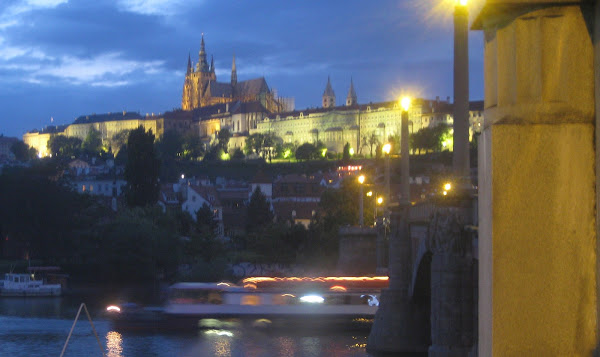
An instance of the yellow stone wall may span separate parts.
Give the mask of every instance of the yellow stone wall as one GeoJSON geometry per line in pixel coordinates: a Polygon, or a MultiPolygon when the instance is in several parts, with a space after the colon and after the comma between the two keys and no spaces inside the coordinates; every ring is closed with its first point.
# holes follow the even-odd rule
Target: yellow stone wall
{"type": "MultiPolygon", "coordinates": [[[[518,13],[498,12],[483,18],[482,25],[485,32],[485,119],[479,153],[479,356],[590,356],[596,346],[597,314],[596,275],[596,217],[594,119],[594,60],[592,42],[579,5],[547,7],[524,7],[518,13]]],[[[523,5],[532,1],[519,1],[523,5]]]]}

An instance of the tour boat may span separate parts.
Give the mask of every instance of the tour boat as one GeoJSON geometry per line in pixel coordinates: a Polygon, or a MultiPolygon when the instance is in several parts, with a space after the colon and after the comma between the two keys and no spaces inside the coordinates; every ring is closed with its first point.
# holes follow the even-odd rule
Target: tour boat
{"type": "Polygon", "coordinates": [[[60,284],[46,284],[41,280],[34,280],[34,274],[22,274],[8,273],[4,275],[4,280],[0,280],[0,296],[5,297],[41,297],[60,296],[62,292],[62,288],[60,284]]]}
{"type": "Polygon", "coordinates": [[[330,328],[334,326],[351,329],[369,326],[378,308],[380,291],[388,284],[388,277],[355,277],[287,278],[253,277],[244,279],[239,286],[228,282],[212,283],[181,282],[170,286],[166,305],[162,308],[142,308],[132,304],[121,306],[109,306],[108,310],[116,328],[145,329],[183,329],[228,327],[232,323],[252,324],[254,326],[299,328],[304,327],[325,327],[330,328]]]}

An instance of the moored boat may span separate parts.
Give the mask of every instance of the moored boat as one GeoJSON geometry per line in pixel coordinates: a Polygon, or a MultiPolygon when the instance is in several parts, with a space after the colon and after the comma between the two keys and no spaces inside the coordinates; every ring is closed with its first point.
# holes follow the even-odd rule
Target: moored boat
{"type": "Polygon", "coordinates": [[[60,284],[46,284],[41,280],[35,280],[33,274],[24,274],[8,273],[4,275],[4,279],[0,281],[0,296],[5,297],[41,297],[60,296],[62,292],[62,288],[60,284]]]}

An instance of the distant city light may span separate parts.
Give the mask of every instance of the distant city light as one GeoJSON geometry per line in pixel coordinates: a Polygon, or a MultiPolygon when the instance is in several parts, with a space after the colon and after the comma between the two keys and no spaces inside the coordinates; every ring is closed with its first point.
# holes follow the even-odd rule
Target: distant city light
{"type": "Polygon", "coordinates": [[[353,148],[350,148],[349,151],[349,153],[351,156],[355,154],[355,152],[353,148]]]}
{"type": "Polygon", "coordinates": [[[184,174],[181,174],[181,178],[182,180],[186,177],[185,176],[184,174]]]}
{"type": "Polygon", "coordinates": [[[324,148],[321,153],[322,157],[325,157],[326,156],[327,148],[324,148]]]}
{"type": "Polygon", "coordinates": [[[382,198],[381,196],[377,198],[377,202],[378,204],[382,204],[383,202],[383,196],[382,198]]]}
{"type": "Polygon", "coordinates": [[[363,184],[365,180],[365,176],[364,175],[360,175],[358,178],[358,182],[361,184],[363,184]]]}
{"type": "Polygon", "coordinates": [[[444,186],[444,190],[447,191],[451,190],[452,186],[451,183],[445,183],[444,186]]]}
{"type": "Polygon", "coordinates": [[[371,197],[373,194],[373,192],[371,191],[369,191],[365,194],[369,197],[371,197]]]}

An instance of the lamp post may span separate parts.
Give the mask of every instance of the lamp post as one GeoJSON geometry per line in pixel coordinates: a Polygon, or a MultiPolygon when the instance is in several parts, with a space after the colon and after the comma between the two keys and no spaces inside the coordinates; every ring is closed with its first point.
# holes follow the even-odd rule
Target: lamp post
{"type": "Polygon", "coordinates": [[[387,216],[387,212],[388,204],[391,200],[390,195],[390,160],[391,144],[387,143],[383,146],[382,150],[385,154],[386,155],[385,162],[385,198],[384,215],[387,216]]]}
{"type": "Polygon", "coordinates": [[[361,174],[358,178],[359,186],[359,198],[360,196],[359,205],[359,225],[361,228],[364,224],[363,209],[364,211],[363,202],[363,184],[365,180],[365,176],[361,174]]]}
{"type": "Polygon", "coordinates": [[[470,174],[469,141],[469,84],[468,43],[468,19],[467,0],[455,0],[454,19],[454,72],[453,85],[454,89],[453,132],[453,169],[454,173],[461,181],[465,181],[469,178],[470,174]]]}
{"type": "Polygon", "coordinates": [[[408,110],[410,109],[411,101],[410,97],[403,97],[400,102],[402,108],[401,117],[401,148],[400,152],[401,156],[400,168],[401,172],[400,179],[400,197],[399,208],[398,227],[395,234],[390,237],[389,260],[389,286],[390,290],[407,290],[410,283],[410,257],[411,247],[409,224],[410,193],[409,178],[409,165],[408,110]]]}
{"type": "Polygon", "coordinates": [[[430,334],[422,312],[417,308],[411,300],[409,289],[411,282],[411,242],[409,226],[409,211],[410,207],[409,186],[408,118],[408,111],[410,107],[410,98],[404,98],[400,101],[402,105],[401,124],[401,199],[397,208],[390,211],[391,232],[389,240],[389,287],[381,291],[380,302],[368,340],[367,347],[367,352],[382,352],[387,354],[414,353],[428,352],[430,334]]]}

